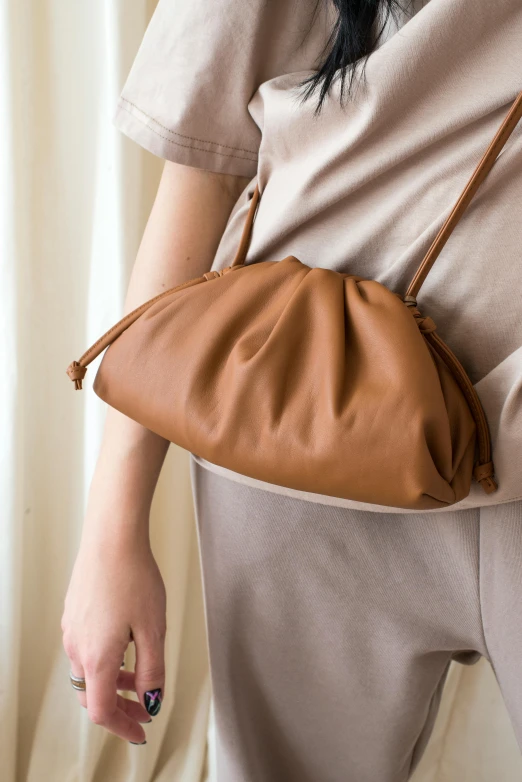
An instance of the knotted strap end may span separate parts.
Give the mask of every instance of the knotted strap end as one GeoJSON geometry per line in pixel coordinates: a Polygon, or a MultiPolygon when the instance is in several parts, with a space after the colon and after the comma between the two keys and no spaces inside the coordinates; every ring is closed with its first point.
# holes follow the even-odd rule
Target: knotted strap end
{"type": "Polygon", "coordinates": [[[422,317],[423,316],[416,318],[418,327],[422,333],[430,333],[436,330],[436,325],[432,318],[428,316],[422,317]]]}
{"type": "Polygon", "coordinates": [[[407,296],[402,299],[414,317],[418,327],[421,332],[426,334],[435,331],[437,327],[433,319],[429,316],[423,316],[417,307],[415,297],[407,296]]]}
{"type": "Polygon", "coordinates": [[[74,382],[75,386],[75,390],[82,390],[82,381],[86,374],[87,368],[83,366],[77,361],[73,361],[67,368],[66,372],[70,379],[74,382]]]}
{"type": "Polygon", "coordinates": [[[492,461],[482,464],[476,464],[473,472],[474,476],[478,483],[480,483],[485,492],[488,494],[492,493],[498,489],[498,485],[494,478],[494,466],[492,461]]]}

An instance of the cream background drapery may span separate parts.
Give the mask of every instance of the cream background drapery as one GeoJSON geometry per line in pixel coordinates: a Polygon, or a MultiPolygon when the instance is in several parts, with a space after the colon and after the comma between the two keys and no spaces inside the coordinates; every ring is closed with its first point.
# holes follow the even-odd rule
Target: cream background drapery
{"type": "MultiPolygon", "coordinates": [[[[80,534],[83,509],[100,439],[104,407],[90,388],[97,364],[90,369],[82,395],[75,394],[64,372],[66,365],[121,315],[127,280],[158,181],[162,163],[123,137],[110,124],[116,100],[153,9],[154,0],[95,0],[66,3],[56,0],[0,0],[0,369],[0,780],[6,782],[195,782],[214,779],[212,707],[197,546],[186,453],[172,446],[155,498],[152,525],[152,543],[168,589],[167,689],[161,714],[147,730],[148,745],[134,748],[91,723],[68,684],[68,661],[61,646],[60,615],[80,534]]],[[[522,777],[522,761],[493,673],[485,660],[472,667],[453,665],[433,735],[414,782],[514,782],[522,777]]]]}

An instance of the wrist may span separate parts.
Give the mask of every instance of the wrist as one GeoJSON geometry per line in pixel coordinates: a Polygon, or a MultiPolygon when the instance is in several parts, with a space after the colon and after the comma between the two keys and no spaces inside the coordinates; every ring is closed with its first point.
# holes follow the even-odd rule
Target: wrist
{"type": "Polygon", "coordinates": [[[136,474],[132,464],[123,459],[108,460],[100,457],[90,486],[83,528],[82,538],[89,541],[100,542],[113,546],[128,545],[138,541],[142,545],[149,540],[149,521],[154,485],[144,479],[143,475],[136,474]]]}
{"type": "Polygon", "coordinates": [[[111,503],[102,504],[97,501],[89,504],[82,528],[81,546],[109,549],[113,552],[136,547],[150,546],[149,526],[149,512],[137,512],[133,510],[128,512],[121,506],[116,506],[111,503]]]}

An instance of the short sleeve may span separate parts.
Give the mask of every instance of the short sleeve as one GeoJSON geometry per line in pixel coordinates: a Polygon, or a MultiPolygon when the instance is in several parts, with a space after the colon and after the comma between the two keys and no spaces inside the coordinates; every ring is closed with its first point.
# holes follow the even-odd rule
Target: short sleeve
{"type": "Polygon", "coordinates": [[[253,177],[256,172],[261,133],[248,111],[248,104],[261,83],[280,75],[315,68],[330,33],[324,13],[317,9],[317,0],[159,0],[118,101],[114,123],[123,133],[154,154],[169,160],[218,172],[253,177]]]}

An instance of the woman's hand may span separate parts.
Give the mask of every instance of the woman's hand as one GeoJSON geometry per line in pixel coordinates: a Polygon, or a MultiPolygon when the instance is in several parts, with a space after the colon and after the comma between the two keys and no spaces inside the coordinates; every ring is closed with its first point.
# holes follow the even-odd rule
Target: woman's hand
{"type": "MultiPolygon", "coordinates": [[[[103,535],[98,531],[96,535],[85,535],[76,560],[67,594],[62,619],[63,641],[73,675],[86,678],[86,692],[77,692],[80,703],[87,709],[90,719],[115,734],[134,743],[144,743],[146,735],[141,723],[150,722],[151,716],[158,713],[164,691],[165,668],[164,659],[164,644],[166,625],[166,595],[163,581],[147,540],[142,536],[125,536],[122,540],[111,534],[103,535]],[[136,672],[121,671],[120,667],[128,644],[133,638],[136,651],[136,672]],[[135,690],[140,702],[118,695],[118,690],[135,690]]],[[[137,529],[143,528],[143,524],[136,524],[137,529]]]]}

